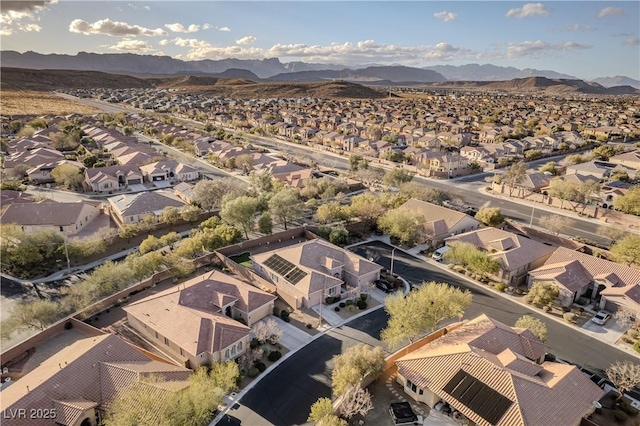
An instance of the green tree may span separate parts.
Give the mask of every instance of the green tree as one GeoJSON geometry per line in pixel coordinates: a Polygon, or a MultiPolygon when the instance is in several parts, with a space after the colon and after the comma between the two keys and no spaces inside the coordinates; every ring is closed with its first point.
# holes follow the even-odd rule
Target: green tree
{"type": "Polygon", "coordinates": [[[515,324],[515,328],[523,328],[527,329],[536,337],[542,342],[546,342],[547,338],[547,329],[546,324],[542,321],[532,316],[528,315],[524,315],[517,320],[515,324]]]}
{"type": "MultiPolygon", "coordinates": [[[[319,398],[311,407],[309,415],[307,421],[315,423],[318,426],[330,426],[341,424],[339,423],[335,423],[336,419],[340,420],[333,412],[333,404],[330,398],[319,398]]],[[[346,426],[347,424],[344,420],[342,425],[346,426]]]]}
{"type": "Polygon", "coordinates": [[[505,172],[505,176],[504,181],[509,187],[509,195],[511,196],[515,188],[523,182],[526,176],[527,166],[522,160],[520,162],[512,164],[505,172]]]}
{"type": "Polygon", "coordinates": [[[201,211],[202,210],[198,207],[194,205],[189,205],[191,206],[185,206],[180,213],[180,217],[185,221],[190,223],[190,224],[197,220],[200,215],[201,211]]]}
{"type": "Polygon", "coordinates": [[[164,258],[162,254],[158,252],[149,252],[145,254],[137,253],[133,253],[127,256],[126,263],[136,280],[140,280],[150,276],[161,269],[161,267],[164,263],[164,258]]]}
{"type": "Polygon", "coordinates": [[[82,183],[84,182],[84,178],[83,171],[78,167],[68,163],[63,163],[52,170],[51,174],[57,183],[63,185],[68,188],[73,189],[78,189],[82,188],[82,183]]]}
{"type": "Polygon", "coordinates": [[[412,291],[405,297],[401,292],[390,296],[385,299],[385,309],[390,317],[387,327],[381,333],[381,339],[391,347],[395,347],[407,340],[412,341],[426,332],[433,332],[443,320],[458,316],[471,304],[472,296],[470,292],[461,290],[443,283],[429,282],[423,284],[418,291],[412,291]]]}
{"type": "Polygon", "coordinates": [[[255,223],[255,216],[259,202],[254,198],[246,196],[242,196],[227,201],[222,207],[220,212],[220,216],[223,220],[231,225],[237,225],[241,227],[245,235],[245,238],[248,239],[248,232],[253,230],[255,223]]]}
{"type": "Polygon", "coordinates": [[[640,185],[637,185],[629,189],[626,194],[619,196],[614,199],[614,207],[615,209],[624,213],[636,215],[640,215],[640,185]]]}
{"type": "Polygon", "coordinates": [[[236,167],[243,169],[243,171],[247,172],[253,168],[253,162],[254,164],[253,156],[250,154],[242,154],[237,157],[235,161],[236,167]]]}
{"type": "Polygon", "coordinates": [[[615,260],[619,262],[624,263],[630,266],[635,265],[640,267],[640,235],[636,234],[630,234],[625,237],[613,245],[610,250],[613,255],[615,260]]]}
{"type": "Polygon", "coordinates": [[[23,302],[19,303],[13,307],[9,315],[8,319],[2,322],[2,334],[3,338],[10,338],[13,332],[25,330],[43,330],[48,326],[60,319],[69,311],[60,304],[49,299],[40,299],[29,302],[23,302]]]}
{"type": "Polygon", "coordinates": [[[614,147],[610,145],[601,145],[591,151],[591,158],[596,160],[607,161],[610,157],[615,155],[616,151],[614,147]]]}
{"type": "Polygon", "coordinates": [[[316,212],[315,217],[318,222],[323,223],[330,223],[338,221],[346,220],[349,216],[350,212],[348,208],[343,207],[340,203],[336,201],[325,203],[319,206],[316,212]]]}
{"type": "Polygon", "coordinates": [[[168,415],[167,411],[173,399],[177,398],[177,393],[163,388],[161,379],[157,377],[150,377],[146,376],[144,381],[140,380],[135,381],[125,388],[118,392],[111,403],[103,421],[104,426],[137,426],[148,425],[169,426],[167,417],[168,415]]]}
{"type": "Polygon", "coordinates": [[[333,395],[337,397],[347,392],[352,388],[359,385],[364,377],[370,377],[374,379],[382,373],[385,361],[385,356],[382,347],[378,346],[372,347],[365,344],[358,344],[347,349],[341,354],[334,356],[333,360],[334,364],[334,368],[332,372],[332,381],[333,395]]]}
{"type": "Polygon", "coordinates": [[[120,238],[128,240],[127,241],[127,243],[129,243],[131,239],[138,235],[140,228],[138,225],[134,224],[124,224],[120,229],[118,235],[120,238]]]}
{"type": "Polygon", "coordinates": [[[501,212],[500,208],[496,207],[492,208],[486,207],[487,208],[482,208],[476,213],[475,217],[483,223],[488,226],[498,226],[504,222],[504,217],[501,212]]]}
{"type": "Polygon", "coordinates": [[[23,127],[23,123],[17,120],[14,120],[10,122],[9,127],[12,133],[18,133],[23,127]]]}
{"type": "Polygon", "coordinates": [[[538,305],[547,305],[555,300],[559,295],[559,290],[557,286],[551,283],[540,282],[533,285],[530,290],[526,296],[526,300],[531,303],[534,303],[538,305]]]}
{"type": "Polygon", "coordinates": [[[568,164],[573,165],[584,163],[588,161],[589,161],[588,158],[582,155],[578,154],[573,154],[575,155],[570,155],[565,158],[565,162],[568,164]]]}
{"type": "Polygon", "coordinates": [[[401,168],[395,168],[385,173],[383,179],[383,183],[388,186],[398,188],[402,184],[408,182],[412,180],[414,176],[413,174],[401,168]]]}
{"type": "Polygon", "coordinates": [[[387,211],[384,215],[379,218],[377,224],[379,229],[406,244],[411,245],[417,243],[424,243],[428,238],[428,233],[424,225],[424,218],[420,213],[406,209],[400,208],[387,211]]]}
{"type": "Polygon", "coordinates": [[[609,180],[614,182],[617,181],[627,182],[631,179],[630,178],[626,170],[614,170],[611,174],[609,178],[609,180]]]}
{"type": "Polygon", "coordinates": [[[407,182],[400,185],[399,190],[401,194],[405,195],[409,198],[413,198],[432,203],[440,203],[449,198],[448,195],[437,189],[430,188],[417,182],[407,182]]]}
{"type": "Polygon", "coordinates": [[[304,210],[304,204],[296,190],[292,188],[288,188],[280,191],[271,197],[268,204],[270,213],[272,214],[282,222],[286,231],[288,222],[301,216],[304,210]]]}
{"type": "Polygon", "coordinates": [[[444,258],[449,261],[459,264],[478,274],[484,275],[495,274],[500,270],[500,263],[497,259],[491,258],[489,254],[485,251],[483,251],[471,244],[466,242],[455,241],[450,243],[450,250],[445,253],[444,258]]]}
{"type": "Polygon", "coordinates": [[[161,222],[168,224],[172,228],[175,223],[179,220],[180,216],[180,209],[174,206],[166,206],[162,211],[159,217],[161,222]]]}
{"type": "Polygon", "coordinates": [[[250,173],[249,177],[249,181],[253,189],[259,193],[267,193],[273,190],[273,177],[271,173],[267,171],[260,172],[255,170],[250,173]]]}
{"type": "Polygon", "coordinates": [[[139,254],[143,254],[160,249],[163,245],[159,239],[152,235],[150,235],[140,243],[139,248],[139,254]]]}
{"type": "Polygon", "coordinates": [[[557,167],[557,163],[553,161],[550,161],[540,167],[539,171],[542,173],[550,173],[553,175],[557,175],[558,173],[557,167]]]}
{"type": "Polygon", "coordinates": [[[261,215],[258,221],[258,231],[264,234],[270,235],[272,234],[273,226],[271,215],[267,212],[261,215]]]}
{"type": "Polygon", "coordinates": [[[237,180],[229,178],[231,179],[208,180],[200,180],[194,187],[192,193],[192,201],[204,210],[208,212],[220,207],[224,196],[233,197],[237,197],[245,194],[246,192],[242,185],[237,180]]]}
{"type": "Polygon", "coordinates": [[[351,206],[348,208],[350,217],[357,217],[362,220],[373,223],[381,216],[383,215],[386,210],[384,206],[381,203],[380,199],[372,195],[366,194],[360,194],[351,198],[351,206]]]}
{"type": "Polygon", "coordinates": [[[525,158],[529,160],[534,160],[539,158],[543,155],[542,154],[541,150],[534,149],[530,149],[525,152],[525,158]]]}
{"type": "Polygon", "coordinates": [[[348,230],[343,227],[333,227],[329,235],[329,241],[333,244],[341,246],[346,244],[348,241],[349,234],[348,230]]]}

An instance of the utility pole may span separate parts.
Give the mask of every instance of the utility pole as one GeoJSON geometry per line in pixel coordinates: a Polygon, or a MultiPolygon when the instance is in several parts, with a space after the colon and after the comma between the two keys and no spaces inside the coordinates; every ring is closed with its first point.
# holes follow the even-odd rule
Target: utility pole
{"type": "Polygon", "coordinates": [[[70,261],[68,253],[68,249],[66,233],[65,234],[63,230],[63,238],[65,250],[65,254],[67,263],[67,273],[69,273],[71,268],[70,267],[70,261]]]}
{"type": "Polygon", "coordinates": [[[390,273],[393,277],[394,260],[394,256],[395,250],[398,248],[394,247],[392,251],[391,260],[390,271],[390,273]]]}
{"type": "Polygon", "coordinates": [[[536,204],[532,205],[532,211],[530,220],[529,227],[532,227],[534,215],[535,209],[535,205],[536,204]]]}
{"type": "Polygon", "coordinates": [[[324,276],[323,284],[323,288],[321,297],[319,313],[320,318],[319,327],[321,327],[323,319],[322,314],[322,306],[324,302],[325,293],[326,289],[326,276],[324,276]]]}

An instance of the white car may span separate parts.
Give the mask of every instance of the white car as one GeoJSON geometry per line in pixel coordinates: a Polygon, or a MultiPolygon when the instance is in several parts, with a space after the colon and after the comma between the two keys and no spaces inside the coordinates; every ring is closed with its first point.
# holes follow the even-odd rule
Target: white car
{"type": "Polygon", "coordinates": [[[611,317],[611,313],[610,313],[606,311],[602,310],[597,312],[591,320],[595,323],[600,325],[604,325],[611,317]]]}

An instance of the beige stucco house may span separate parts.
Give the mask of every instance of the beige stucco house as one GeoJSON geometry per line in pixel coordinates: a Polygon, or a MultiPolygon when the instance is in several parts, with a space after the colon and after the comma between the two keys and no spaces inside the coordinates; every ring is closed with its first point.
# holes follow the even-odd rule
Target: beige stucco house
{"type": "Polygon", "coordinates": [[[351,252],[320,239],[314,239],[277,250],[256,254],[251,257],[254,269],[258,274],[275,284],[279,296],[296,309],[302,306],[311,307],[321,303],[327,296],[340,296],[348,294],[351,288],[363,292],[371,283],[380,278],[381,266],[351,252]]]}
{"type": "Polygon", "coordinates": [[[248,349],[250,329],[245,323],[250,325],[272,313],[275,296],[265,292],[221,272],[213,271],[192,279],[182,284],[128,305],[124,308],[130,326],[179,363],[189,368],[237,358],[248,349]]]}
{"type": "Polygon", "coordinates": [[[0,219],[3,224],[15,224],[21,227],[26,233],[31,234],[39,231],[50,230],[58,231],[68,236],[72,236],[78,233],[101,214],[101,203],[96,201],[58,202],[50,200],[46,200],[38,203],[14,203],[9,205],[0,219]]]}
{"type": "Polygon", "coordinates": [[[470,424],[485,426],[542,426],[555,425],[578,426],[583,418],[595,410],[592,402],[601,399],[603,391],[575,366],[551,362],[541,362],[548,348],[526,329],[510,327],[486,316],[482,315],[401,357],[395,363],[398,369],[397,380],[408,396],[437,410],[446,402],[456,412],[458,417],[470,420],[470,424]]]}

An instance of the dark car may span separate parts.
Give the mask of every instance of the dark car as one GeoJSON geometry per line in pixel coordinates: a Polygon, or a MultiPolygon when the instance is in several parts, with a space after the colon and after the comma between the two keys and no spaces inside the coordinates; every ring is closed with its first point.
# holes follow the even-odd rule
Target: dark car
{"type": "Polygon", "coordinates": [[[381,280],[376,280],[375,282],[375,286],[386,293],[390,293],[394,291],[393,286],[389,283],[387,281],[381,280]]]}

